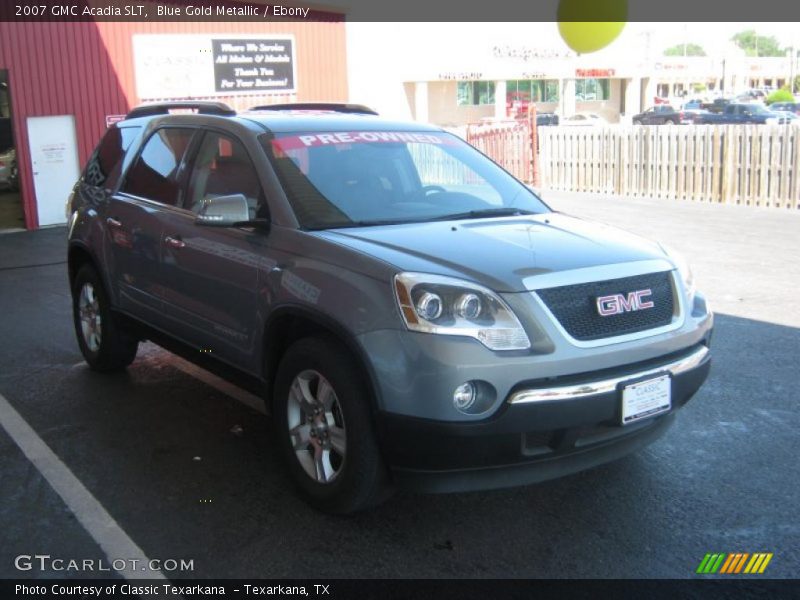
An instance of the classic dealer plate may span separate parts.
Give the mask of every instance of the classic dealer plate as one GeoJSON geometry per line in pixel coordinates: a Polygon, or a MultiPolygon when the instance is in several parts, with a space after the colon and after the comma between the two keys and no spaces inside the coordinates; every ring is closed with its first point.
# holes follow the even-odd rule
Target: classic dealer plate
{"type": "Polygon", "coordinates": [[[622,391],[622,425],[627,425],[636,421],[656,415],[671,410],[671,376],[666,374],[655,378],[625,386],[622,391]]]}

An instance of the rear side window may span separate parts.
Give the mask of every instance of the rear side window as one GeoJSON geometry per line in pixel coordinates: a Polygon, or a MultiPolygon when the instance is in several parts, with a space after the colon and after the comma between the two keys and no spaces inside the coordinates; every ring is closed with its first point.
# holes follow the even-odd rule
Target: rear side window
{"type": "Polygon", "coordinates": [[[181,202],[180,169],[195,132],[193,129],[166,128],[156,131],[146,142],[140,154],[129,170],[122,190],[129,194],[170,205],[177,205],[181,202]]]}
{"type": "Polygon", "coordinates": [[[127,150],[140,131],[141,127],[113,127],[108,130],[89,159],[83,177],[84,182],[89,185],[99,187],[111,187],[117,178],[110,179],[121,162],[127,150]]]}

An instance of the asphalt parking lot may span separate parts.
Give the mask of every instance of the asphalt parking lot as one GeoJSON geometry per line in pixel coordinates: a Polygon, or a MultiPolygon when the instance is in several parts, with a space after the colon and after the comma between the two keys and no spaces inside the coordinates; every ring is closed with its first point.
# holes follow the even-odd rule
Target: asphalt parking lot
{"type": "MultiPolygon", "coordinates": [[[[800,212],[550,193],[544,197],[556,209],[605,221],[664,241],[690,258],[700,288],[706,292],[717,315],[712,376],[665,437],[642,452],[594,470],[531,487],[484,493],[432,496],[400,493],[375,511],[347,518],[324,516],[298,501],[269,446],[266,417],[246,403],[251,397],[221,384],[150,344],[125,374],[106,376],[93,373],[82,362],[72,329],[64,252],[65,229],[0,235],[0,393],[144,554],[153,559],[193,559],[194,571],[169,577],[357,577],[439,578],[506,577],[690,578],[706,552],[773,552],[765,577],[796,577],[800,559],[800,467],[798,462],[800,322],[796,296],[800,287],[800,212]]],[[[46,554],[67,559],[104,559],[107,554],[6,431],[0,428],[0,528],[4,533],[0,553],[0,577],[90,577],[94,573],[19,572],[13,563],[18,555],[46,554]]]]}

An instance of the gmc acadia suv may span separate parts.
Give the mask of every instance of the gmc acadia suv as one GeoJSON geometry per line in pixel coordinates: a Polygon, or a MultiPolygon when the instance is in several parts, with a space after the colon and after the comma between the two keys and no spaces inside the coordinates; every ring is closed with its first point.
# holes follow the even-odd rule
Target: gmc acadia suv
{"type": "Polygon", "coordinates": [[[140,340],[148,339],[259,392],[265,398],[278,448],[301,494],[318,509],[350,513],[379,502],[395,484],[426,491],[463,491],[532,483],[582,470],[623,456],[659,438],[707,376],[713,318],[683,259],[662,246],[616,229],[551,211],[534,192],[456,136],[431,126],[389,121],[358,105],[309,104],[273,105],[237,114],[222,103],[146,104],[106,132],[70,196],[68,260],[77,338],[86,361],[96,371],[122,370],[134,360],[140,340]]]}

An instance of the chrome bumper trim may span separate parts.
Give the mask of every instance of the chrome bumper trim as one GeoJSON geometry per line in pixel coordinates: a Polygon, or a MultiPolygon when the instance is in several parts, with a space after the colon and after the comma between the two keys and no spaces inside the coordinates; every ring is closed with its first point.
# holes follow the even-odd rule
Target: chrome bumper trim
{"type": "Polygon", "coordinates": [[[681,359],[653,368],[607,379],[598,380],[587,383],[547,388],[538,388],[522,390],[513,394],[507,402],[514,404],[534,402],[547,402],[580,398],[615,391],[621,382],[666,372],[676,375],[692,370],[701,364],[710,352],[706,346],[702,346],[691,354],[681,359]]]}

